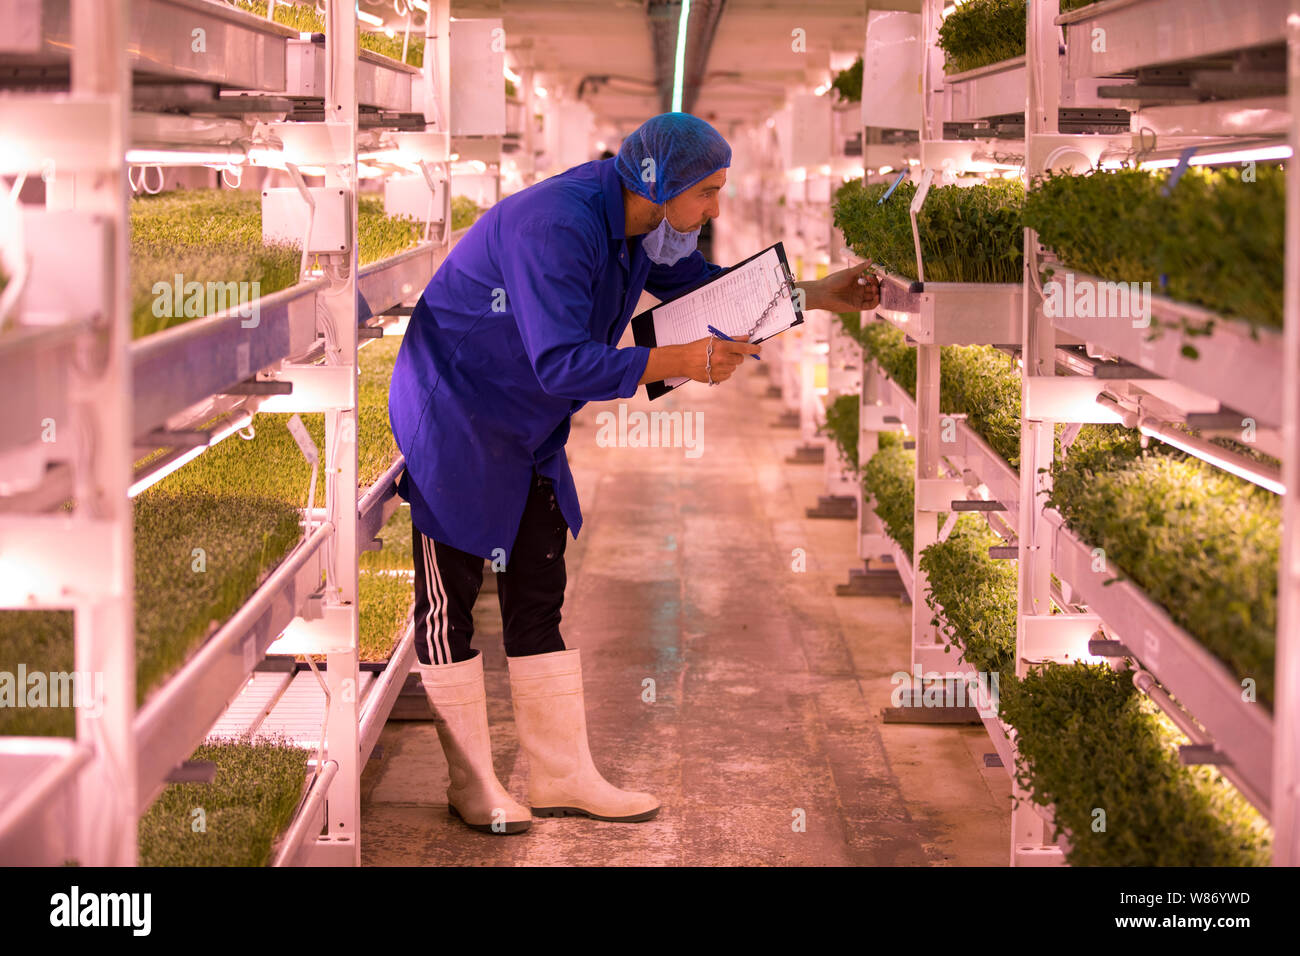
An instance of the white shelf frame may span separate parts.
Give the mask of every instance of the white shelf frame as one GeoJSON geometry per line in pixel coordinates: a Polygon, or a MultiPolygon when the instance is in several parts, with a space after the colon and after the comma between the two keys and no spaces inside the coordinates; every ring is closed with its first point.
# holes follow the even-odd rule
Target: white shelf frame
{"type": "MultiPolygon", "coordinates": [[[[1286,451],[1300,450],[1300,330],[1298,322],[1300,187],[1293,162],[1289,171],[1286,330],[1280,337],[1260,329],[1261,344],[1231,320],[1220,321],[1201,358],[1220,344],[1260,373],[1256,381],[1199,378],[1167,352],[1171,342],[1136,345],[1110,324],[1045,320],[1030,256],[1014,296],[1016,335],[988,331],[1005,323],[974,314],[967,327],[932,317],[939,308],[917,301],[935,286],[882,275],[882,307],[877,313],[918,342],[917,402],[870,362],[864,363],[858,458],[864,465],[876,449],[875,434],[896,417],[916,437],[918,457],[914,558],[929,543],[931,518],[921,506],[943,503],[942,463],[984,478],[1018,535],[1017,662],[1022,677],[1026,659],[1087,659],[1087,639],[1100,623],[1118,632],[1145,667],[1173,691],[1232,763],[1222,770],[1250,801],[1270,812],[1275,824],[1275,863],[1300,861],[1299,760],[1300,651],[1292,635],[1300,618],[1300,560],[1283,561],[1278,645],[1276,722],[1260,708],[1237,707],[1229,700],[1236,685],[1224,665],[1172,621],[1148,596],[1129,583],[1098,591],[1099,581],[1077,582],[1080,541],[1042,508],[1041,496],[1050,489],[1038,469],[1051,463],[1054,447],[1053,422],[1022,419],[1021,470],[1017,473],[962,426],[963,454],[940,458],[935,451],[939,343],[1017,345],[1023,360],[1022,401],[1027,409],[1034,378],[1056,374],[1057,345],[1091,342],[1171,383],[1164,393],[1190,388],[1256,419],[1262,429],[1282,426],[1286,451]],[[1159,622],[1158,638],[1127,640],[1136,620],[1159,622]],[[1069,614],[1048,615],[1061,596],[1051,584],[1053,571],[1065,582],[1069,614]],[[1092,600],[1087,613],[1072,613],[1079,596],[1092,600]]],[[[1112,0],[1060,19],[1057,0],[1032,0],[1027,25],[1027,53],[1022,62],[997,65],[944,81],[990,85],[998,75],[1024,68],[1028,81],[1024,149],[1029,176],[1042,168],[1044,157],[1064,146],[1084,146],[1094,162],[1098,152],[1126,148],[1128,136],[1062,136],[1057,130],[1058,109],[1079,90],[1094,87],[1105,76],[1033,65],[1059,65],[1057,23],[1108,15],[1129,6],[1172,11],[1169,0],[1112,0]]],[[[972,146],[937,142],[946,85],[938,82],[936,37],[941,2],[928,0],[922,5],[923,69],[922,163],[936,169],[955,150],[972,146]]],[[[1012,817],[1011,865],[1062,864],[1066,835],[1049,841],[1051,814],[1025,801],[1012,817]]],[[[1232,103],[1205,105],[1203,126],[1162,137],[1163,149],[1215,142],[1245,142],[1217,128],[1232,103]]],[[[1300,142],[1296,122],[1300,93],[1300,0],[1292,0],[1290,28],[1291,101],[1285,131],[1295,149],[1300,142]]],[[[870,561],[891,549],[867,503],[860,498],[859,554],[870,561]]],[[[1155,319],[1204,318],[1187,305],[1155,297],[1155,319]]],[[[1300,512],[1287,496],[1284,555],[1293,555],[1300,512]]],[[[913,648],[927,646],[928,611],[913,627],[913,648]]],[[[908,582],[914,603],[924,605],[924,575],[908,582]]],[[[1281,126],[1277,101],[1267,103],[1271,137],[1281,126]]],[[[1300,480],[1300,467],[1292,453],[1288,487],[1300,480]]],[[[1225,349],[1209,359],[1218,369],[1230,366],[1225,349]]],[[[1155,387],[1160,380],[1134,378],[1132,388],[1155,387]]],[[[1144,34],[1134,27],[1123,34],[1125,43],[1144,34]]],[[[1258,40],[1267,43],[1282,37],[1275,29],[1258,40]]]]}
{"type": "MultiPolygon", "coordinates": [[[[945,477],[933,478],[923,487],[918,473],[913,481],[932,501],[921,503],[919,494],[914,510],[913,552],[907,555],[898,543],[885,534],[877,516],[870,512],[871,501],[859,490],[860,526],[860,557],[878,559],[882,542],[887,548],[912,603],[911,664],[914,672],[975,673],[970,664],[954,665],[952,655],[944,650],[950,645],[930,622],[933,613],[925,602],[928,584],[919,566],[920,553],[929,545],[918,538],[915,525],[922,517],[935,524],[934,540],[938,540],[937,514],[959,500],[981,500],[965,493],[971,485],[983,484],[995,493],[988,499],[1001,502],[1015,525],[1019,477],[959,416],[953,416],[954,448],[939,455],[945,477]]],[[[858,440],[860,461],[864,466],[878,448],[878,435],[894,422],[920,441],[918,402],[874,361],[864,357],[858,440]]],[[[1034,828],[1052,829],[1053,809],[1026,802],[1022,807],[1033,815],[1019,829],[1025,842],[1013,851],[1021,865],[1062,865],[1062,838],[1053,843],[1033,843],[1034,828]]],[[[981,723],[1015,788],[1015,745],[1005,734],[1010,728],[995,715],[981,713],[981,723]]],[[[1039,648],[1040,654],[1057,650],[1039,648]]]]}
{"type": "MultiPolygon", "coordinates": [[[[48,187],[47,207],[93,213],[107,221],[111,251],[93,267],[105,292],[104,313],[82,345],[98,339],[104,351],[99,370],[81,376],[69,367],[66,380],[68,418],[56,427],[95,435],[98,442],[72,457],[77,509],[69,515],[8,513],[0,517],[0,551],[12,560],[34,554],[27,601],[12,587],[3,606],[71,610],[74,615],[74,671],[102,676],[102,713],[93,717],[86,707],[77,707],[75,739],[8,738],[0,752],[0,778],[6,791],[6,809],[0,815],[0,856],[13,860],[14,849],[34,855],[34,862],[58,865],[74,855],[84,866],[136,863],[136,742],[133,724],[135,697],[132,510],[127,492],[131,464],[129,434],[131,401],[130,316],[128,305],[128,217],[125,169],[117,159],[125,153],[131,85],[126,53],[127,20],[124,5],[73,0],[78,17],[71,35],[71,86],[65,102],[81,112],[102,137],[80,162],[60,169],[48,187]],[[97,568],[83,578],[79,561],[66,559],[79,553],[93,554],[97,568]],[[61,821],[50,820],[50,807],[64,811],[61,821]],[[28,778],[35,759],[45,766],[28,778]],[[30,833],[41,833],[40,843],[31,842],[30,833]]],[[[25,166],[3,170],[16,175],[36,171],[25,166]]]]}
{"type": "MultiPolygon", "coordinates": [[[[212,84],[221,88],[295,97],[321,96],[325,83],[327,56],[292,29],[217,0],[132,0],[127,31],[132,72],[153,78],[212,84]],[[204,31],[201,50],[193,40],[195,29],[204,31]]],[[[388,111],[410,112],[418,110],[420,70],[370,51],[358,49],[352,59],[357,63],[356,90],[359,104],[388,111]]],[[[65,61],[73,30],[71,0],[41,0],[39,6],[17,5],[16,14],[22,19],[11,25],[16,36],[32,38],[20,51],[15,43],[4,48],[4,53],[20,53],[39,63],[65,61]]]]}
{"type": "MultiPolygon", "coordinates": [[[[1057,332],[1103,350],[1162,377],[1217,400],[1220,405],[1252,418],[1260,428],[1280,428],[1282,417],[1282,330],[1263,327],[1252,328],[1245,321],[1221,317],[1207,310],[1154,294],[1150,295],[1150,328],[1145,318],[1105,316],[1078,317],[1070,315],[1054,316],[1051,321],[1057,332]],[[1191,340],[1199,353],[1198,359],[1182,356],[1183,335],[1175,326],[1184,319],[1198,323],[1215,322],[1212,334],[1191,340]],[[1163,326],[1158,338],[1147,340],[1157,325],[1163,326]]],[[[1077,287],[1083,282],[1103,287],[1106,280],[1050,262],[1052,280],[1077,287]]]]}
{"type": "Polygon", "coordinates": [[[1023,287],[1017,283],[971,283],[919,282],[875,269],[880,282],[881,305],[875,313],[922,345],[970,345],[975,344],[1014,345],[1020,342],[1020,318],[1023,307],[1023,287]]]}
{"type": "MultiPolygon", "coordinates": [[[[1257,419],[1262,427],[1277,425],[1285,405],[1276,396],[1284,379],[1294,387],[1295,374],[1283,375],[1277,337],[1260,329],[1261,342],[1254,341],[1242,323],[1219,319],[1212,340],[1198,340],[1202,360],[1192,363],[1180,356],[1181,335],[1169,329],[1154,343],[1129,318],[1084,320],[1046,317],[1034,274],[1037,234],[1026,229],[1022,409],[1036,418],[1022,418],[1017,660],[1024,660],[1034,641],[1028,625],[1041,620],[1051,602],[1050,575],[1054,572],[1123,643],[1134,658],[1168,688],[1230,762],[1219,769],[1271,820],[1295,814],[1296,791],[1291,787],[1284,807],[1275,769],[1282,767],[1281,740],[1294,737],[1299,711],[1284,684],[1286,655],[1295,653],[1280,615],[1278,635],[1278,696],[1272,718],[1259,704],[1242,702],[1241,686],[1218,659],[1171,620],[1145,593],[1127,581],[1102,589],[1102,576],[1091,573],[1091,547],[1065,528],[1060,515],[1042,504],[1051,479],[1041,472],[1054,460],[1054,418],[1034,410],[1035,380],[1055,374],[1054,348],[1062,338],[1076,337],[1257,419]],[[1241,375],[1241,362],[1259,375],[1241,375]]],[[[1060,16],[1058,0],[1031,0],[1027,25],[1028,62],[1055,54],[1058,24],[1067,30],[1067,82],[1082,82],[1145,65],[1226,51],[1284,38],[1280,32],[1262,27],[1255,8],[1236,17],[1230,30],[1216,31],[1205,0],[1109,0],[1060,16]],[[1089,41],[1097,27],[1105,31],[1109,52],[1098,55],[1089,41]]],[[[1094,152],[1097,140],[1059,135],[1056,122],[1060,88],[1037,89],[1030,85],[1026,132],[1027,179],[1043,171],[1046,155],[1071,141],[1094,152]]],[[[1206,311],[1153,295],[1152,322],[1210,318],[1206,311]]],[[[1276,832],[1274,863],[1294,858],[1297,836],[1276,832]]],[[[1291,137],[1295,142],[1296,54],[1294,27],[1291,52],[1291,137]]],[[[1296,338],[1295,291],[1289,289],[1286,341],[1296,338]]],[[[1186,129],[1173,145],[1182,146],[1222,130],[1186,129]]],[[[1292,513],[1284,525],[1284,549],[1293,546],[1296,516],[1292,513]]],[[[1300,16],[1300,3],[1269,1],[1280,24],[1284,5],[1300,16]]],[[[1288,261],[1294,269],[1296,245],[1293,222],[1289,221],[1288,261]]],[[[1202,112],[1211,120],[1237,104],[1208,105],[1202,112]]],[[[1292,190],[1297,184],[1293,162],[1287,176],[1292,190]]],[[[1284,441],[1288,452],[1296,448],[1294,433],[1284,441]]],[[[1143,122],[1141,110],[1133,115],[1135,127],[1143,122]]],[[[1289,602],[1285,589],[1280,591],[1280,604],[1289,602]]],[[[1291,512],[1293,494],[1284,499],[1291,512]]]]}
{"type": "MultiPolygon", "coordinates": [[[[413,658],[409,629],[391,659],[389,671],[362,696],[347,692],[358,684],[358,552],[396,508],[395,482],[404,464],[400,456],[369,491],[357,487],[356,373],[358,285],[377,315],[419,293],[458,233],[359,270],[355,240],[351,245],[346,280],[329,289],[323,280],[305,282],[265,299],[261,347],[236,356],[234,368],[213,357],[232,330],[232,316],[212,316],[132,343],[126,298],[127,214],[121,157],[129,140],[130,74],[127,39],[140,24],[114,5],[74,0],[75,64],[85,58],[94,69],[74,68],[74,94],[79,76],[91,97],[81,109],[102,130],[116,130],[106,162],[118,238],[115,335],[122,352],[95,407],[102,417],[122,416],[120,426],[99,429],[122,440],[108,442],[117,477],[130,474],[132,439],[259,371],[273,371],[300,384],[327,377],[307,390],[318,397],[302,409],[326,411],[326,510],[333,515],[292,551],[236,615],[135,712],[131,575],[118,573],[78,603],[76,669],[109,671],[110,698],[120,702],[103,746],[93,746],[78,710],[78,741],[8,738],[0,742],[0,766],[36,778],[7,790],[8,804],[0,819],[0,840],[22,847],[25,860],[57,863],[71,857],[92,865],[132,865],[136,862],[135,821],[162,788],[169,770],[198,746],[212,721],[195,713],[195,694],[219,715],[287,622],[301,614],[322,571],[327,575],[323,615],[304,624],[309,647],[326,655],[329,692],[325,762],[309,788],[292,836],[297,847],[280,862],[359,865],[359,769],[371,750],[413,658]],[[316,312],[331,314],[343,365],[352,369],[350,385],[294,361],[314,345],[316,312]],[[106,604],[126,612],[109,627],[89,627],[86,611],[106,604]],[[92,816],[91,792],[101,805],[106,791],[118,797],[114,821],[92,816]],[[177,364],[202,371],[202,385],[185,388],[167,372],[177,364]],[[69,812],[71,826],[29,828],[49,818],[51,806],[69,812]],[[143,387],[133,395],[131,370],[141,367],[143,387]],[[121,116],[94,114],[117,103],[121,116]],[[303,825],[304,815],[315,817],[320,825],[303,825]],[[42,841],[21,840],[35,831],[42,841]]],[[[354,6],[344,0],[330,0],[327,45],[328,59],[354,67],[336,71],[333,89],[326,91],[327,112],[346,116],[350,150],[327,174],[327,184],[346,187],[355,178],[358,126],[358,76],[374,56],[357,55],[354,6]]],[[[100,476],[99,486],[116,492],[117,521],[61,529],[68,546],[108,554],[98,543],[119,542],[117,567],[132,567],[131,508],[125,489],[100,476]]],[[[287,30],[206,0],[147,0],[167,13],[180,9],[214,15],[256,33],[287,30]]],[[[445,0],[433,6],[426,37],[445,75],[449,6],[445,0]]],[[[448,78],[425,69],[422,83],[433,94],[447,89],[448,78]]],[[[4,519],[0,529],[24,528],[33,518],[4,519]]],[[[441,115],[435,95],[428,96],[425,120],[441,115]]],[[[97,168],[83,159],[76,172],[93,173],[97,168]]],[[[357,194],[353,189],[351,222],[356,223],[357,194]]],[[[58,589],[60,580],[45,580],[42,587],[58,589]]],[[[421,73],[398,63],[402,74],[421,73]]]]}

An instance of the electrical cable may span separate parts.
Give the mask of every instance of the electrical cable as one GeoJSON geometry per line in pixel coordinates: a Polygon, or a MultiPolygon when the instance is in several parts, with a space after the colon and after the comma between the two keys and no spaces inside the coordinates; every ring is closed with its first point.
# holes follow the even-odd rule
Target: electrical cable
{"type": "Polygon", "coordinates": [[[157,195],[163,191],[165,184],[165,175],[161,164],[153,164],[155,165],[143,167],[141,175],[141,185],[145,192],[150,195],[157,195]],[[150,189],[147,184],[147,175],[150,168],[157,170],[157,178],[158,184],[156,189],[150,189]]]}
{"type": "Polygon", "coordinates": [[[1061,156],[1072,152],[1076,153],[1084,158],[1092,169],[1098,168],[1093,161],[1083,150],[1076,146],[1068,144],[1057,147],[1050,152],[1042,163],[1042,167],[1043,171],[1050,170],[1054,162],[1061,156]]]}
{"type": "Polygon", "coordinates": [[[1158,141],[1158,137],[1155,131],[1149,127],[1143,125],[1138,132],[1138,147],[1132,152],[1134,166],[1139,165],[1148,156],[1157,149],[1158,141]],[[1146,141],[1145,136],[1146,132],[1151,134],[1151,142],[1149,147],[1144,145],[1146,141]]]}
{"type": "Polygon", "coordinates": [[[285,166],[308,207],[308,213],[306,231],[303,240],[299,274],[300,281],[307,268],[307,259],[310,240],[314,225],[315,202],[296,164],[286,161],[285,166]]]}

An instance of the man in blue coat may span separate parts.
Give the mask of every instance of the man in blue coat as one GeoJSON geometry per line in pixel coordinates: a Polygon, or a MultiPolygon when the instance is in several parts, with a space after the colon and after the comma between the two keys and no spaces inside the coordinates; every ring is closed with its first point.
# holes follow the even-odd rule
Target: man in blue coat
{"type": "MultiPolygon", "coordinates": [[[[588,749],[578,648],[566,650],[559,628],[565,583],[564,550],[569,530],[576,538],[583,520],[564,450],[572,414],[588,402],[631,397],[642,383],[680,376],[718,385],[761,346],[710,338],[662,348],[617,347],[643,289],[664,300],[723,270],[694,249],[700,226],[716,216],[732,150],[713,126],[689,114],[669,113],[651,118],[626,139],[615,158],[585,163],[504,198],[478,219],[444,261],[416,305],[395,366],[389,401],[391,427],[407,464],[398,491],[410,502],[416,572],[415,634],[419,668],[449,765],[448,810],[476,829],[496,833],[522,832],[534,816],[578,815],[624,822],[649,820],[660,806],[651,794],[618,790],[597,772],[588,749]],[[529,761],[531,813],[506,793],[492,769],[480,652],[471,648],[473,606],[481,587],[484,558],[501,572],[497,581],[517,729],[529,761]]],[[[854,311],[875,307],[878,289],[863,265],[803,284],[804,307],[854,311]]]]}

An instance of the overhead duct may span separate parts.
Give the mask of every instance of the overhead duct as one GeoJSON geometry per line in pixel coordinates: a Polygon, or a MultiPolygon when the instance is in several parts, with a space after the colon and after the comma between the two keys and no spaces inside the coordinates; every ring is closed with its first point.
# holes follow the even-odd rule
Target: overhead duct
{"type": "Polygon", "coordinates": [[[604,91],[607,85],[618,92],[627,92],[642,95],[649,95],[652,90],[657,90],[659,86],[653,81],[637,77],[611,74],[589,74],[582,77],[577,88],[576,99],[582,100],[585,95],[592,95],[604,91]],[[619,89],[612,84],[627,84],[635,89],[619,89]]]}
{"type": "MultiPolygon", "coordinates": [[[[726,0],[692,0],[688,17],[687,42],[684,60],[682,101],[682,112],[692,112],[705,76],[709,57],[717,26],[725,7],[726,0]]],[[[650,24],[655,60],[655,83],[659,92],[661,112],[671,112],[677,41],[682,4],[673,0],[646,0],[645,7],[650,24]]]]}

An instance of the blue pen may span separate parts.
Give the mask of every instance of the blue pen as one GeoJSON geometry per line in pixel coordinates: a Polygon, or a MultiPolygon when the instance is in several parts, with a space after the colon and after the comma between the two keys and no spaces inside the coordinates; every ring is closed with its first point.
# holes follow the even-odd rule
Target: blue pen
{"type": "MultiPolygon", "coordinates": [[[[735,342],[737,340],[723,333],[711,325],[707,325],[707,330],[713,335],[725,340],[735,342]]],[[[750,357],[762,361],[760,356],[751,354],[750,357]]]]}

